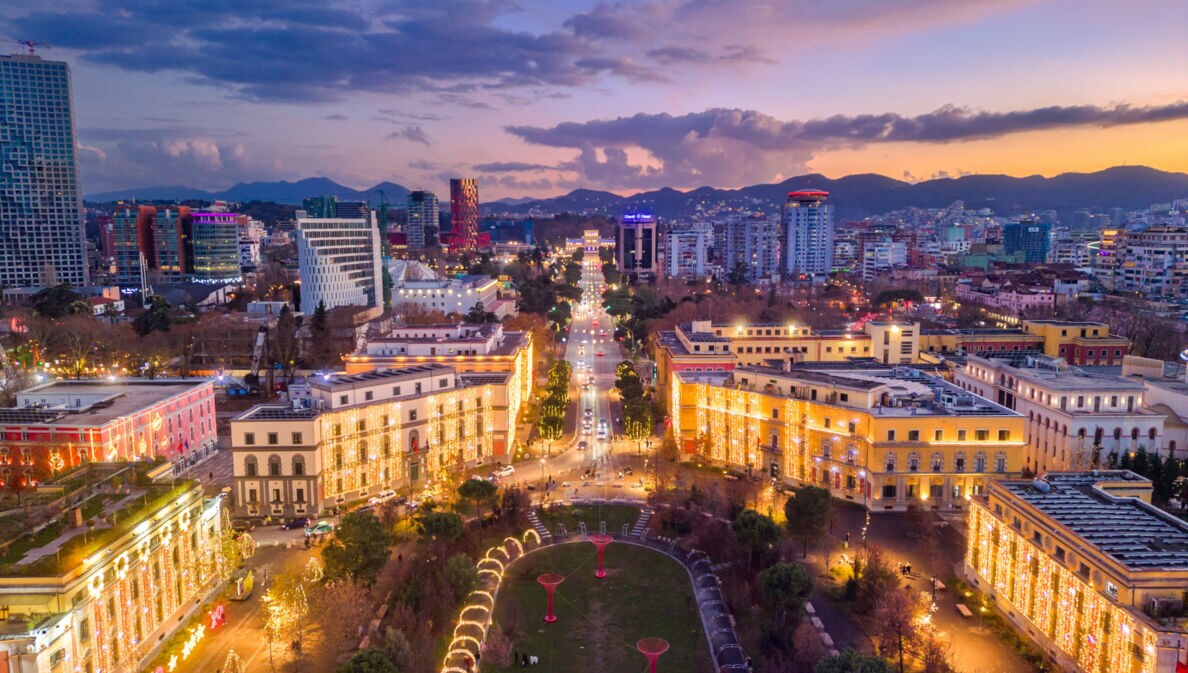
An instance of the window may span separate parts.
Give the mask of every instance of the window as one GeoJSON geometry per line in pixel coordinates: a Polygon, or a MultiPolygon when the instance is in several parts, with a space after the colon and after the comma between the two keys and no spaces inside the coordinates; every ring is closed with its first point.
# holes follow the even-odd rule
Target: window
{"type": "Polygon", "coordinates": [[[422,391],[422,383],[418,382],[414,383],[414,393],[419,395],[422,391]]]}
{"type": "Polygon", "coordinates": [[[342,433],[342,427],[340,423],[335,423],[332,427],[332,434],[339,437],[342,433]]]}
{"type": "Polygon", "coordinates": [[[909,472],[916,472],[919,470],[920,458],[918,453],[912,452],[914,453],[909,454],[908,461],[908,468],[909,472]]]}
{"type": "Polygon", "coordinates": [[[244,445],[255,445],[255,432],[245,432],[244,435],[244,445]]]}
{"type": "Polygon", "coordinates": [[[303,444],[303,433],[299,432],[291,432],[291,443],[294,445],[299,445],[303,444]]]}
{"type": "Polygon", "coordinates": [[[277,503],[281,502],[281,492],[279,488],[276,488],[272,490],[273,497],[272,495],[272,502],[277,503]]]}
{"type": "Polygon", "coordinates": [[[267,443],[270,445],[275,445],[279,444],[279,433],[275,432],[268,432],[267,435],[267,443]]]}
{"type": "Polygon", "coordinates": [[[958,437],[958,441],[967,441],[967,431],[963,429],[959,429],[957,432],[958,437]]]}
{"type": "Polygon", "coordinates": [[[258,476],[258,464],[255,456],[248,456],[245,460],[244,465],[246,477],[254,477],[258,476]]]}
{"type": "Polygon", "coordinates": [[[896,498],[897,494],[897,489],[895,485],[884,485],[882,490],[882,494],[884,499],[892,499],[896,498]]]}
{"type": "Polygon", "coordinates": [[[446,378],[442,378],[440,379],[439,380],[439,388],[446,388],[448,385],[448,379],[446,378]]]}
{"type": "Polygon", "coordinates": [[[369,455],[366,442],[360,442],[357,448],[357,461],[360,463],[367,463],[369,455]]]}
{"type": "Polygon", "coordinates": [[[349,400],[349,396],[344,394],[345,395],[340,395],[339,399],[341,405],[345,405],[348,404],[349,400]]]}
{"type": "Polygon", "coordinates": [[[90,637],[89,630],[89,618],[82,618],[78,624],[78,633],[79,641],[83,643],[88,642],[90,637]]]}
{"type": "Polygon", "coordinates": [[[779,417],[779,410],[777,409],[772,409],[772,419],[778,419],[779,417]]]}
{"type": "Polygon", "coordinates": [[[975,440],[981,442],[989,440],[989,430],[980,429],[975,431],[975,440]]]}
{"type": "Polygon", "coordinates": [[[892,453],[888,453],[885,459],[885,470],[888,472],[894,472],[896,468],[897,458],[896,454],[892,453]]]}
{"type": "Polygon", "coordinates": [[[416,421],[417,419],[417,412],[415,409],[409,411],[409,421],[416,421]]]}
{"type": "Polygon", "coordinates": [[[398,397],[402,394],[400,386],[394,386],[392,389],[392,394],[394,397],[398,397]]]}
{"type": "Polygon", "coordinates": [[[887,441],[895,441],[896,439],[896,431],[894,430],[888,430],[887,435],[887,441]]]}
{"type": "Polygon", "coordinates": [[[848,402],[849,401],[849,397],[848,393],[840,393],[839,396],[840,401],[844,402],[848,402]]]}
{"type": "Polygon", "coordinates": [[[825,417],[823,423],[824,421],[824,427],[827,429],[831,427],[831,419],[827,417],[825,417]]]}
{"type": "Polygon", "coordinates": [[[1006,464],[1007,460],[1005,452],[998,452],[995,457],[995,472],[1002,473],[1007,471],[1007,466],[1006,464]]]}
{"type": "Polygon", "coordinates": [[[998,441],[1010,441],[1010,431],[1001,429],[998,432],[998,441]]]}
{"type": "Polygon", "coordinates": [[[975,455],[974,462],[974,472],[986,472],[986,457],[984,453],[980,452],[975,455]]]}
{"type": "Polygon", "coordinates": [[[964,472],[966,468],[966,458],[963,452],[958,452],[954,458],[954,470],[957,472],[964,472]]]}
{"type": "Polygon", "coordinates": [[[1043,538],[1041,531],[1034,531],[1032,537],[1032,542],[1037,545],[1042,546],[1043,538]]]}
{"type": "Polygon", "coordinates": [[[281,467],[281,461],[280,457],[276,455],[269,456],[269,476],[281,476],[282,472],[281,467]]]}
{"type": "Polygon", "coordinates": [[[908,430],[908,441],[916,442],[920,441],[920,435],[919,430],[908,430]]]}
{"type": "Polygon", "coordinates": [[[292,467],[293,475],[298,476],[304,476],[305,473],[304,468],[304,456],[294,456],[292,460],[292,467]]]}
{"type": "Polygon", "coordinates": [[[932,453],[931,460],[931,467],[933,472],[939,472],[943,471],[943,466],[944,462],[942,453],[938,451],[932,453]]]}
{"type": "Polygon", "coordinates": [[[301,503],[305,503],[305,495],[304,488],[295,488],[296,497],[294,502],[301,503]]]}
{"type": "Polygon", "coordinates": [[[934,431],[934,441],[942,441],[943,437],[943,430],[938,429],[934,431]]]}
{"type": "Polygon", "coordinates": [[[258,500],[257,493],[257,489],[251,488],[253,489],[249,489],[248,495],[248,499],[249,503],[256,503],[258,500]]]}
{"type": "Polygon", "coordinates": [[[368,390],[364,392],[364,399],[365,401],[369,401],[373,400],[373,391],[368,390]]]}

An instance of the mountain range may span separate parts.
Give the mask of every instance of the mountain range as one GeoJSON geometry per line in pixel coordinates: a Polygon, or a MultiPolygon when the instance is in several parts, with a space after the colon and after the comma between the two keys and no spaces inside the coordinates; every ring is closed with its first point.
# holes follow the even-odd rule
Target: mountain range
{"type": "MultiPolygon", "coordinates": [[[[838,219],[854,219],[910,207],[941,208],[960,200],[970,209],[988,208],[1001,215],[1054,209],[1063,215],[1080,208],[1102,210],[1116,207],[1131,210],[1188,197],[1188,174],[1167,172],[1140,166],[1122,166],[1091,173],[1067,173],[1048,178],[1040,176],[970,175],[911,183],[875,174],[859,174],[833,179],[817,174],[797,176],[778,183],[731,189],[704,187],[685,192],[667,187],[626,197],[605,191],[579,189],[557,197],[542,199],[510,198],[484,203],[483,214],[546,215],[562,212],[613,215],[629,209],[646,210],[663,217],[686,217],[719,205],[738,211],[772,210],[785,200],[787,191],[806,188],[828,190],[838,219]]],[[[387,181],[366,190],[355,190],[323,177],[296,181],[240,183],[222,192],[210,192],[178,186],[144,188],[86,196],[87,201],[198,199],[237,201],[268,201],[298,205],[303,197],[333,195],[343,200],[366,200],[377,205],[379,189],[395,208],[403,204],[409,189],[387,181]]],[[[440,195],[446,208],[447,195],[440,195]]]]}

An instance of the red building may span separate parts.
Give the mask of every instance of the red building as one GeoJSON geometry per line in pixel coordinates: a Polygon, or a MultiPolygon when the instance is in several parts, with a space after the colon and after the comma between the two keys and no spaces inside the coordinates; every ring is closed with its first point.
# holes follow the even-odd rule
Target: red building
{"type": "Polygon", "coordinates": [[[216,422],[213,385],[211,381],[177,380],[123,380],[116,382],[93,380],[49,382],[18,393],[15,407],[0,408],[0,480],[7,484],[13,479],[20,479],[27,485],[39,483],[54,475],[87,462],[117,462],[165,457],[183,467],[214,452],[217,448],[216,422]]]}
{"type": "Polygon", "coordinates": [[[472,251],[479,247],[478,234],[479,199],[476,179],[472,178],[457,179],[450,179],[450,198],[451,220],[450,244],[451,252],[472,251]]]}

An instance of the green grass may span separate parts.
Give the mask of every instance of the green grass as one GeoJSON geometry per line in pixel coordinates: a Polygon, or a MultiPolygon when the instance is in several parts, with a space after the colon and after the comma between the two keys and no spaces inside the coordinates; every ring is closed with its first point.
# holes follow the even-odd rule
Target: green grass
{"type": "Polygon", "coordinates": [[[571,507],[559,507],[543,508],[538,511],[541,522],[556,535],[557,524],[564,524],[570,533],[578,533],[580,521],[585,521],[589,534],[600,531],[600,521],[607,521],[607,533],[620,534],[624,523],[633,526],[640,514],[640,508],[627,505],[576,505],[571,507]]]}
{"type": "MultiPolygon", "coordinates": [[[[605,567],[610,576],[603,579],[593,577],[597,557],[592,543],[572,543],[541,550],[516,563],[505,578],[496,607],[496,623],[511,630],[515,649],[539,657],[539,673],[585,673],[591,671],[646,671],[646,658],[634,648],[640,638],[655,636],[667,639],[671,649],[660,658],[659,672],[712,673],[713,667],[687,573],[673,560],[657,552],[621,543],[612,543],[605,552],[605,567]],[[553,571],[567,578],[557,589],[555,608],[558,621],[550,625],[542,621],[547,609],[546,591],[536,582],[537,575],[553,571]]],[[[519,664],[501,669],[484,659],[483,670],[510,670],[519,664]]]]}

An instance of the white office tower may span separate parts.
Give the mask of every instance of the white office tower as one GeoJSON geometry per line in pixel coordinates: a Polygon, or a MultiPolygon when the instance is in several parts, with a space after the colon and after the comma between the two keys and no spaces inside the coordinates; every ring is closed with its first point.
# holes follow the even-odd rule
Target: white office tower
{"type": "Polygon", "coordinates": [[[409,249],[419,249],[436,243],[436,233],[438,229],[439,205],[437,197],[433,193],[422,190],[416,190],[408,193],[406,210],[407,216],[405,231],[407,238],[407,245],[409,249]]]}
{"type": "Polygon", "coordinates": [[[33,55],[0,56],[0,287],[36,287],[62,283],[84,286],[88,284],[83,210],[77,176],[76,137],[73,117],[70,72],[66,63],[45,60],[33,55]]]}
{"type": "Polygon", "coordinates": [[[779,247],[779,228],[775,220],[761,215],[731,218],[726,225],[726,247],[723,268],[723,272],[729,279],[741,265],[746,281],[753,284],[770,282],[778,275],[779,247]]]}
{"type": "Polygon", "coordinates": [[[834,233],[833,207],[824,203],[829,193],[819,190],[800,190],[788,193],[788,199],[783,206],[782,221],[785,239],[783,269],[785,276],[797,280],[824,280],[833,266],[834,233]]]}
{"type": "Polygon", "coordinates": [[[666,236],[664,267],[667,277],[688,279],[704,277],[707,271],[707,253],[712,235],[712,230],[704,226],[694,226],[694,228],[670,231],[666,236]]]}
{"type": "Polygon", "coordinates": [[[322,301],[327,309],[345,306],[379,307],[383,304],[380,237],[374,214],[370,212],[367,217],[311,218],[303,211],[297,211],[297,227],[296,231],[301,291],[301,310],[307,315],[311,315],[322,301]]]}

